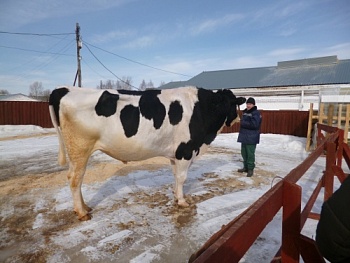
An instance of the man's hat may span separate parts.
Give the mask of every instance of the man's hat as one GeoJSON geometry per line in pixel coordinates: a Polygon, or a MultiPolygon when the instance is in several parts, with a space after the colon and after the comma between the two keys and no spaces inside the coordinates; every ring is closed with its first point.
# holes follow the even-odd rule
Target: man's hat
{"type": "Polygon", "coordinates": [[[255,99],[251,97],[250,96],[246,102],[248,104],[249,103],[255,105],[255,99]]]}

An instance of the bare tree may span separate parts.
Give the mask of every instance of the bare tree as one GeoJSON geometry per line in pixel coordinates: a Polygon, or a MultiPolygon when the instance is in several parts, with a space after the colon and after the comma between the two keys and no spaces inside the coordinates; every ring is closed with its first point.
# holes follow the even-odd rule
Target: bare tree
{"type": "Polygon", "coordinates": [[[0,95],[7,95],[10,93],[5,89],[1,89],[0,91],[0,95]]]}
{"type": "Polygon", "coordinates": [[[147,84],[147,89],[154,89],[154,85],[151,79],[147,84]]]}
{"type": "Polygon", "coordinates": [[[116,81],[116,82],[112,80],[108,80],[105,82],[104,83],[101,79],[100,81],[100,84],[95,87],[98,89],[123,89],[130,90],[132,87],[132,79],[133,78],[124,76],[122,79],[116,81]]]}
{"type": "Polygon", "coordinates": [[[146,90],[147,86],[145,80],[142,80],[142,81],[139,87],[139,90],[146,90]]]}
{"type": "Polygon", "coordinates": [[[117,89],[131,90],[132,88],[132,78],[129,76],[123,76],[121,80],[118,81],[119,84],[117,89]]]}
{"type": "Polygon", "coordinates": [[[36,81],[30,85],[29,90],[29,96],[38,100],[44,101],[48,101],[51,91],[48,89],[44,90],[44,89],[41,82],[36,81]]]}
{"type": "Polygon", "coordinates": [[[104,86],[102,85],[104,85],[102,80],[101,79],[99,85],[96,86],[97,89],[104,89],[104,86]]]}
{"type": "Polygon", "coordinates": [[[49,99],[51,92],[49,89],[45,89],[47,90],[44,90],[40,99],[40,100],[48,102],[49,100],[49,99]]]}
{"type": "Polygon", "coordinates": [[[36,81],[30,85],[29,90],[29,96],[33,98],[37,98],[41,96],[42,96],[44,90],[43,89],[42,83],[37,81],[36,81]]]}

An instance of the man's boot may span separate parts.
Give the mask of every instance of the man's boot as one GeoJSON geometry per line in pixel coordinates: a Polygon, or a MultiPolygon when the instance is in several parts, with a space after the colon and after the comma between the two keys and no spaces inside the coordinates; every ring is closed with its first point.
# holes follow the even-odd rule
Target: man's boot
{"type": "Polygon", "coordinates": [[[245,168],[240,169],[236,170],[240,173],[248,172],[249,171],[245,168]]]}
{"type": "Polygon", "coordinates": [[[253,176],[253,170],[248,170],[247,175],[247,177],[249,177],[253,176]]]}

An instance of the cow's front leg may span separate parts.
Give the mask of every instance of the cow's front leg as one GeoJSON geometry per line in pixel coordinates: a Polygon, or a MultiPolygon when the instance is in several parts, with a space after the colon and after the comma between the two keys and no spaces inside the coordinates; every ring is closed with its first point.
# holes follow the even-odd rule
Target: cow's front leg
{"type": "Polygon", "coordinates": [[[85,204],[82,194],[81,190],[81,186],[83,181],[83,177],[85,172],[86,166],[86,162],[78,162],[80,163],[71,164],[70,167],[68,175],[68,179],[70,184],[70,187],[72,194],[74,206],[74,210],[75,212],[78,216],[79,220],[85,221],[91,219],[91,215],[89,213],[92,209],[85,204]]]}
{"type": "Polygon", "coordinates": [[[191,163],[191,161],[183,160],[175,160],[175,164],[173,168],[175,179],[175,190],[174,192],[176,200],[177,198],[178,205],[184,207],[188,207],[189,205],[184,198],[183,190],[183,186],[185,181],[187,177],[188,169],[191,163]]]}

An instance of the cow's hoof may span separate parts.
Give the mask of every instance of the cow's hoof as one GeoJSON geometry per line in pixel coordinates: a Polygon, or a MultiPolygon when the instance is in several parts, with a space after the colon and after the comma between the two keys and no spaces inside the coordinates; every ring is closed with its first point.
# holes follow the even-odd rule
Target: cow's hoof
{"type": "Polygon", "coordinates": [[[178,201],[178,206],[183,207],[189,207],[189,204],[184,200],[179,201],[181,200],[178,201]]]}
{"type": "Polygon", "coordinates": [[[92,210],[93,209],[88,206],[86,204],[84,207],[87,212],[91,212],[92,210]]]}
{"type": "Polygon", "coordinates": [[[91,220],[92,216],[89,214],[88,214],[84,215],[84,216],[79,218],[80,221],[86,221],[91,220]]]}

